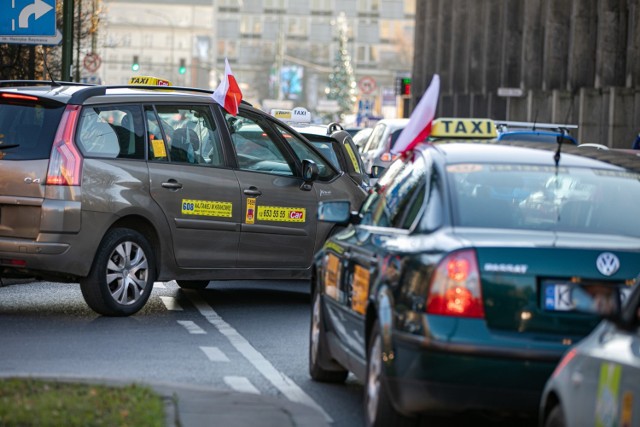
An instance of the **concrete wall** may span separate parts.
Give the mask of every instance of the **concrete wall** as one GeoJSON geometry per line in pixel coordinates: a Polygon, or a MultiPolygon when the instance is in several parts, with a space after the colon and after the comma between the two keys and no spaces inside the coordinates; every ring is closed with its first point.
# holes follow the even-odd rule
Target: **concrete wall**
{"type": "Polygon", "coordinates": [[[434,73],[441,76],[441,89],[437,116],[486,117],[503,120],[548,122],[579,125],[576,135],[581,143],[598,143],[617,148],[629,148],[640,129],[640,0],[421,0],[416,2],[416,47],[412,79],[412,107],[419,101],[434,73]],[[523,91],[520,97],[498,97],[498,88],[518,88],[523,91]]]}

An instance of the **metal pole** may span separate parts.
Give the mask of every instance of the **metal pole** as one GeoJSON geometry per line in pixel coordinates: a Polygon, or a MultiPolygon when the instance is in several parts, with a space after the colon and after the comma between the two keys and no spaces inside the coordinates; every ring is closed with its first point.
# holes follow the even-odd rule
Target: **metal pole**
{"type": "Polygon", "coordinates": [[[73,56],[73,22],[74,0],[64,0],[63,5],[63,35],[62,58],[62,64],[61,79],[64,81],[71,81],[71,67],[73,56]]]}

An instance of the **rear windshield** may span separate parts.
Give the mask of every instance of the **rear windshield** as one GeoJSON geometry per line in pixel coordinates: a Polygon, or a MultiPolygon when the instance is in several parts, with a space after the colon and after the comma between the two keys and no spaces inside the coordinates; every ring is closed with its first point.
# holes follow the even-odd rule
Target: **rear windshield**
{"type": "Polygon", "coordinates": [[[0,158],[7,160],[25,160],[48,159],[50,154],[54,137],[64,109],[63,105],[53,107],[31,103],[27,104],[19,103],[0,103],[0,158]]]}
{"type": "Polygon", "coordinates": [[[601,234],[611,234],[640,237],[640,229],[635,222],[640,215],[640,174],[625,171],[579,168],[486,164],[458,164],[448,166],[447,170],[452,190],[454,213],[454,225],[469,227],[489,227],[515,229],[546,230],[601,234]]]}

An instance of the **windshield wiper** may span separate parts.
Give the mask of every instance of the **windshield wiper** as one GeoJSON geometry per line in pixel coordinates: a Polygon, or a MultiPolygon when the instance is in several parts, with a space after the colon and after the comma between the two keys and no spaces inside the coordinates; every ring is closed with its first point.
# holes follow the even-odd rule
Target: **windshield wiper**
{"type": "Polygon", "coordinates": [[[19,147],[21,145],[19,144],[0,144],[0,150],[6,149],[19,147]]]}

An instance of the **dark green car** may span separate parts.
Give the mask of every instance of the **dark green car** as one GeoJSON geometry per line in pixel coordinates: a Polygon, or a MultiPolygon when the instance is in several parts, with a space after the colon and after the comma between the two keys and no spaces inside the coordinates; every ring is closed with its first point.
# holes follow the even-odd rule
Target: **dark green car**
{"type": "Polygon", "coordinates": [[[594,328],[599,318],[573,310],[571,294],[578,288],[588,292],[601,287],[621,289],[623,295],[640,269],[640,202],[640,164],[629,156],[604,155],[564,146],[558,154],[552,144],[443,141],[419,146],[411,159],[395,161],[372,190],[359,212],[352,212],[348,202],[320,203],[318,219],[343,225],[345,229],[331,237],[316,255],[312,275],[313,306],[310,333],[309,371],[313,380],[341,383],[351,371],[365,384],[365,419],[368,426],[396,425],[417,420],[417,414],[477,410],[535,413],[545,382],[565,351],[594,328]]]}

